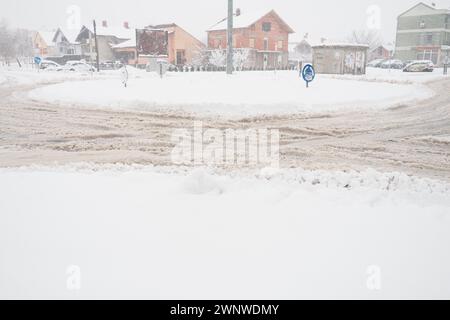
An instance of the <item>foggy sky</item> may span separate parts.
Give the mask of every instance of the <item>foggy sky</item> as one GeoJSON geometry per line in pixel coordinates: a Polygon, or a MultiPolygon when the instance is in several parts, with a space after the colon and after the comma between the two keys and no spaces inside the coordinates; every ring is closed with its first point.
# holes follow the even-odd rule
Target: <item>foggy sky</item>
{"type": "MultiPolygon", "coordinates": [[[[227,0],[104,0],[0,0],[0,18],[5,18],[12,26],[40,30],[51,30],[61,25],[65,27],[68,15],[65,10],[71,5],[78,5],[81,9],[82,24],[90,23],[94,17],[99,20],[107,20],[110,25],[120,25],[125,21],[129,21],[131,26],[138,27],[153,24],[175,22],[202,40],[206,39],[205,31],[219,20],[226,16],[227,0]]],[[[345,39],[352,30],[365,28],[367,19],[366,9],[371,5],[378,5],[381,10],[381,25],[380,33],[386,43],[395,40],[396,19],[398,15],[419,2],[418,0],[314,0],[309,1],[299,0],[235,0],[235,7],[241,8],[242,13],[267,9],[275,9],[280,15],[297,33],[290,38],[295,39],[302,38],[303,34],[309,32],[311,37],[326,37],[336,39],[345,39]]],[[[438,8],[450,8],[450,0],[435,0],[438,8]]],[[[431,0],[424,3],[431,4],[431,0]]]]}

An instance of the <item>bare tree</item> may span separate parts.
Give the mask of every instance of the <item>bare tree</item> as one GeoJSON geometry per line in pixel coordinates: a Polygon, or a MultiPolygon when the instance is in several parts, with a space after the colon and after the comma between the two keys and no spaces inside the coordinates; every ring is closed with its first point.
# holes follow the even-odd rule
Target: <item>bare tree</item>
{"type": "Polygon", "coordinates": [[[348,41],[359,44],[363,44],[368,45],[370,50],[376,49],[376,48],[382,44],[382,40],[378,31],[374,30],[354,30],[348,38],[348,41]]]}
{"type": "Polygon", "coordinates": [[[10,29],[6,20],[0,20],[0,58],[4,64],[9,64],[11,59],[17,59],[20,57],[31,57],[33,52],[30,34],[29,30],[19,30],[21,29],[13,30],[10,29]]]}
{"type": "Polygon", "coordinates": [[[0,58],[2,59],[3,63],[9,64],[9,59],[13,57],[14,55],[14,50],[13,39],[12,34],[6,21],[7,20],[1,20],[0,23],[0,58]]]}

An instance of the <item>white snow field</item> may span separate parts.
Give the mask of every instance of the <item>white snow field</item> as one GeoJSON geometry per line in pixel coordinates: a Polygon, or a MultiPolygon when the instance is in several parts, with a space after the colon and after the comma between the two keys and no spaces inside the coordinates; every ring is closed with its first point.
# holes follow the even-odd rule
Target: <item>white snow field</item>
{"type": "Polygon", "coordinates": [[[374,171],[358,172],[310,172],[298,170],[284,171],[264,170],[258,174],[246,173],[224,176],[200,169],[190,172],[179,169],[163,169],[114,165],[99,167],[87,164],[67,167],[0,169],[0,298],[62,298],[245,299],[350,298],[386,299],[401,298],[450,299],[450,190],[448,185],[434,181],[410,177],[399,173],[383,174],[374,171]],[[80,287],[68,286],[75,276],[80,287]]]}
{"type": "Polygon", "coordinates": [[[221,73],[202,72],[190,73],[168,73],[162,80],[155,73],[139,74],[139,79],[134,75],[130,78],[127,89],[123,87],[119,75],[111,79],[60,83],[36,89],[30,92],[29,96],[35,100],[76,107],[158,111],[177,110],[204,115],[239,117],[334,111],[344,109],[388,108],[407,102],[430,98],[434,93],[422,84],[411,81],[396,83],[392,81],[374,81],[365,77],[337,78],[319,74],[308,90],[296,71],[279,71],[277,72],[238,72],[231,76],[221,73]]]}

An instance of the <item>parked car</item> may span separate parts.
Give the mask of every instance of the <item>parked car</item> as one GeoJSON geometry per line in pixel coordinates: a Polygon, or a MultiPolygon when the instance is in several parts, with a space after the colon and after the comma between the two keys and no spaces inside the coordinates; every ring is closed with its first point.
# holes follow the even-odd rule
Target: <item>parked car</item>
{"type": "Polygon", "coordinates": [[[68,61],[64,67],[66,70],[74,72],[76,71],[79,72],[94,72],[97,70],[92,66],[90,65],[85,62],[81,61],[68,61]]]}
{"type": "Polygon", "coordinates": [[[39,66],[40,69],[50,71],[59,71],[63,70],[63,67],[57,63],[53,61],[47,60],[42,60],[39,66]]]}
{"type": "Polygon", "coordinates": [[[393,60],[388,60],[381,63],[381,68],[386,69],[402,69],[406,66],[405,65],[401,60],[391,59],[393,60]]]}
{"type": "Polygon", "coordinates": [[[372,60],[372,61],[368,63],[368,67],[370,67],[379,68],[381,64],[386,60],[383,59],[375,59],[377,60],[372,60]]]}
{"type": "Polygon", "coordinates": [[[426,60],[423,60],[419,61],[414,61],[410,63],[404,67],[403,72],[433,72],[434,68],[434,65],[432,61],[426,60]]]}

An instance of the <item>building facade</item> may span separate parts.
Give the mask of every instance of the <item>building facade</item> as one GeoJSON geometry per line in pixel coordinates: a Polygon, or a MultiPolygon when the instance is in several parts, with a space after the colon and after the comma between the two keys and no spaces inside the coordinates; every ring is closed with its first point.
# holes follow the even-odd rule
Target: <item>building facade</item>
{"type": "MultiPolygon", "coordinates": [[[[251,15],[239,14],[234,18],[233,39],[233,48],[240,49],[247,49],[249,52],[246,67],[261,69],[275,69],[288,67],[289,53],[289,35],[294,33],[293,29],[273,10],[263,15],[251,15]]],[[[227,46],[227,19],[225,19],[208,30],[208,50],[226,50],[227,46]]]]}
{"type": "Polygon", "coordinates": [[[352,44],[323,44],[321,45],[313,46],[313,63],[316,73],[329,74],[349,74],[358,75],[365,74],[366,72],[368,45],[352,44]]]}
{"type": "Polygon", "coordinates": [[[387,60],[392,58],[394,53],[394,50],[390,46],[382,45],[378,47],[369,52],[369,61],[372,61],[378,59],[382,59],[387,60]]]}
{"type": "Polygon", "coordinates": [[[32,34],[32,43],[33,47],[34,55],[44,58],[58,54],[57,53],[57,49],[56,45],[54,41],[55,31],[37,31],[32,34]]]}
{"type": "Polygon", "coordinates": [[[423,3],[420,3],[398,16],[395,56],[396,58],[404,61],[411,60],[430,60],[437,65],[442,65],[450,51],[450,10],[446,9],[436,9],[435,7],[427,5],[423,3]]]}
{"type": "MultiPolygon", "coordinates": [[[[101,26],[97,26],[97,38],[99,57],[100,62],[113,61],[116,59],[113,47],[118,44],[122,43],[131,39],[135,38],[135,30],[130,28],[126,22],[122,27],[108,27],[107,21],[103,21],[101,26]]],[[[92,28],[85,26],[83,26],[75,41],[80,44],[82,55],[86,57],[88,61],[92,62],[96,60],[96,46],[94,33],[92,28]]]]}
{"type": "Polygon", "coordinates": [[[53,42],[55,43],[56,49],[57,54],[62,56],[65,55],[82,55],[81,46],[76,40],[78,33],[73,31],[63,30],[62,28],[58,28],[53,38],[53,42]]]}

